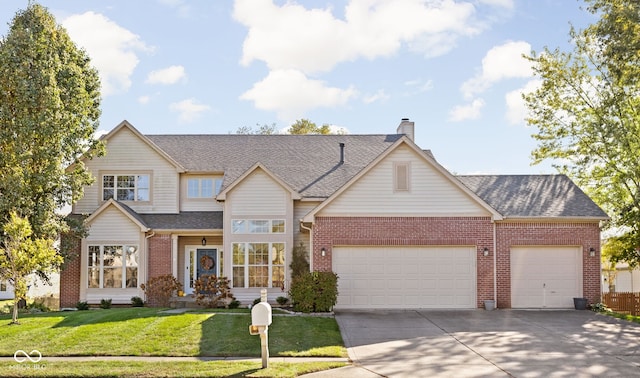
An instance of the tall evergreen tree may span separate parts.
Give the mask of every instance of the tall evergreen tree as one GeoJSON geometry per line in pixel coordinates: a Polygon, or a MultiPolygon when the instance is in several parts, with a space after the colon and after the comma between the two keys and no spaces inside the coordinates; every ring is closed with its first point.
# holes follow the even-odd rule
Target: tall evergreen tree
{"type": "MultiPolygon", "coordinates": [[[[0,39],[0,230],[10,223],[12,213],[27,221],[31,230],[29,238],[33,240],[55,240],[60,233],[69,230],[65,220],[56,210],[71,204],[81,197],[83,186],[93,183],[91,175],[80,160],[81,155],[90,158],[105,151],[101,143],[94,138],[100,114],[100,84],[97,71],[91,66],[88,55],[74,44],[64,28],[58,25],[47,9],[38,4],[30,3],[26,9],[18,12],[13,19],[7,36],[0,39]]],[[[8,235],[0,234],[1,253],[7,253],[8,235]]],[[[33,248],[12,248],[25,253],[32,253],[33,248]]],[[[0,278],[7,278],[7,272],[0,267],[0,278]]],[[[61,259],[50,259],[51,265],[59,265],[61,259]]],[[[34,252],[31,258],[48,255],[34,252]]],[[[42,267],[48,264],[35,264],[42,267]]]]}

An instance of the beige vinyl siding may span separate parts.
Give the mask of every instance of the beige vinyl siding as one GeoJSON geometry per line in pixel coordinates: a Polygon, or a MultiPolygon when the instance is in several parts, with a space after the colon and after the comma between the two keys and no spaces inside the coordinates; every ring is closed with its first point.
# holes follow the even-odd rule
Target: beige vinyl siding
{"type": "Polygon", "coordinates": [[[256,170],[246,178],[238,187],[233,190],[230,209],[233,216],[248,215],[286,215],[286,207],[289,197],[283,187],[273,180],[263,170],[256,170]]]}
{"type": "Polygon", "coordinates": [[[86,240],[93,241],[139,241],[141,237],[141,231],[139,226],[132,221],[128,217],[112,205],[101,213],[90,225],[89,234],[86,240]]]}
{"type": "Polygon", "coordinates": [[[137,203],[133,200],[125,203],[136,211],[146,213],[176,213],[178,209],[179,175],[174,165],[173,165],[127,128],[123,128],[108,140],[106,148],[107,152],[104,156],[85,161],[87,167],[96,179],[95,183],[89,187],[85,188],[84,197],[75,204],[73,213],[93,213],[102,203],[102,182],[101,173],[115,174],[122,172],[131,174],[140,173],[149,174],[151,181],[150,201],[137,203]]]}
{"type": "Polygon", "coordinates": [[[205,175],[182,175],[180,178],[180,211],[223,211],[223,205],[213,198],[208,199],[202,198],[188,198],[188,189],[187,191],[188,180],[192,178],[212,178],[214,181],[214,192],[215,190],[215,179],[223,179],[223,176],[205,175]]]}
{"type": "Polygon", "coordinates": [[[401,146],[368,172],[332,202],[318,215],[329,216],[414,215],[425,216],[485,216],[489,213],[472,198],[461,189],[457,187],[446,177],[409,147],[401,146]],[[396,185],[395,166],[406,166],[410,171],[406,172],[410,181],[408,185],[408,190],[398,191],[396,185]]]}
{"type": "Polygon", "coordinates": [[[138,283],[146,282],[146,242],[144,235],[141,231],[139,226],[116,208],[113,206],[104,210],[90,225],[89,234],[86,239],[82,243],[80,295],[81,300],[94,304],[99,303],[101,299],[112,299],[112,304],[127,304],[131,303],[131,297],[136,296],[144,297],[144,293],[140,288],[87,288],[87,261],[88,245],[95,244],[123,244],[138,245],[140,253],[138,264],[138,283]]]}
{"type": "MultiPolygon", "coordinates": [[[[246,177],[227,193],[225,204],[224,215],[223,239],[224,243],[223,249],[229,252],[224,254],[224,276],[233,277],[233,268],[232,259],[233,243],[250,243],[254,242],[271,243],[276,242],[285,244],[285,277],[287,277],[285,284],[288,288],[290,275],[288,267],[291,259],[291,250],[293,246],[293,236],[299,227],[298,221],[294,219],[293,200],[289,192],[261,169],[257,169],[246,177]],[[235,234],[231,232],[233,219],[261,220],[285,219],[285,234],[268,233],[264,234],[251,234],[247,233],[235,234]]],[[[260,296],[260,288],[242,288],[234,287],[233,292],[240,302],[251,301],[260,296]]],[[[279,292],[282,296],[281,288],[269,288],[269,294],[270,298],[279,292]]]]}
{"type": "Polygon", "coordinates": [[[299,222],[306,215],[310,212],[322,202],[303,202],[299,201],[295,203],[294,210],[294,220],[295,224],[293,225],[294,239],[294,245],[292,248],[299,245],[301,241],[306,247],[308,252],[310,251],[311,239],[310,231],[301,229],[299,222]]]}

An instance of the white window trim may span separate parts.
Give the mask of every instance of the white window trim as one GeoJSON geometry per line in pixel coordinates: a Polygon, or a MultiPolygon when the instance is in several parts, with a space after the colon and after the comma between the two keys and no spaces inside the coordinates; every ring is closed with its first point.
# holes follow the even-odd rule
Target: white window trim
{"type": "MultiPolygon", "coordinates": [[[[84,281],[84,285],[88,290],[105,289],[113,289],[117,290],[132,289],[137,289],[140,283],[140,257],[141,252],[138,244],[134,243],[121,243],[115,242],[113,243],[89,243],[87,246],[87,259],[84,268],[86,274],[86,278],[84,281]],[[104,250],[105,246],[121,246],[123,251],[122,266],[120,267],[122,271],[122,278],[121,287],[104,287],[104,250]],[[126,273],[127,268],[134,268],[126,264],[127,260],[124,256],[128,247],[132,247],[136,248],[138,255],[138,263],[135,267],[136,269],[136,287],[127,287],[127,277],[126,273]],[[98,268],[99,270],[98,287],[89,287],[89,271],[93,268],[98,268]],[[90,259],[90,255],[89,251],[91,247],[99,247],[99,264],[96,266],[89,266],[90,259]]],[[[107,267],[107,269],[114,269],[116,268],[111,268],[107,267]]]]}
{"type": "Polygon", "coordinates": [[[231,283],[233,288],[243,288],[247,289],[262,288],[260,287],[253,287],[249,286],[249,266],[266,266],[264,265],[249,264],[249,244],[268,244],[268,264],[266,265],[268,268],[268,286],[265,288],[273,288],[273,267],[283,267],[283,274],[286,278],[286,242],[232,242],[231,263],[231,283]],[[244,244],[244,264],[241,265],[233,264],[234,254],[234,244],[244,244]],[[285,258],[282,264],[273,265],[274,256],[273,255],[273,244],[282,244],[285,258]],[[234,279],[234,273],[233,271],[235,267],[244,267],[244,274],[242,286],[236,286],[234,279]]]}
{"type": "Polygon", "coordinates": [[[100,194],[99,194],[101,202],[105,202],[110,199],[105,199],[104,194],[105,187],[104,186],[104,180],[105,176],[114,176],[114,194],[113,199],[117,201],[126,202],[144,203],[148,203],[152,201],[152,196],[153,176],[151,172],[147,171],[120,171],[114,172],[108,171],[110,172],[100,172],[100,194]],[[117,176],[136,176],[136,180],[134,188],[134,200],[117,200],[117,176]],[[138,195],[138,191],[137,176],[147,176],[148,178],[149,188],[143,188],[148,190],[148,199],[144,200],[137,200],[138,195]]]}
{"type": "Polygon", "coordinates": [[[235,234],[269,234],[282,235],[286,233],[286,219],[231,219],[232,227],[232,233],[235,234]],[[251,232],[252,228],[249,226],[251,222],[268,222],[267,228],[267,232],[251,232]],[[273,232],[274,222],[282,222],[284,226],[283,231],[279,232],[273,232]]]}

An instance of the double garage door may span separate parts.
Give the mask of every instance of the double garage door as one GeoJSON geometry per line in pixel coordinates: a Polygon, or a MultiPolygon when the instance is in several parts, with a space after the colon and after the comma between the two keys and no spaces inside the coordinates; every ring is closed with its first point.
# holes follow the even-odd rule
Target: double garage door
{"type": "Polygon", "coordinates": [[[476,246],[452,247],[359,247],[333,247],[333,269],[339,276],[338,286],[339,294],[336,308],[476,308],[476,246]]]}

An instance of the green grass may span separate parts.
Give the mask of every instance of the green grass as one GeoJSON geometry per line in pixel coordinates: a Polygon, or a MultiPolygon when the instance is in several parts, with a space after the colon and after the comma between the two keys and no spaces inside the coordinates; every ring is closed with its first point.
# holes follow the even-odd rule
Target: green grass
{"type": "MultiPolygon", "coordinates": [[[[122,308],[117,309],[33,314],[20,314],[20,325],[9,325],[11,319],[9,315],[0,315],[0,356],[12,356],[16,350],[38,350],[45,356],[223,356],[260,357],[260,337],[249,335],[248,327],[251,322],[250,313],[204,312],[190,312],[179,314],[168,314],[154,308],[122,308]]],[[[347,357],[346,351],[335,319],[327,317],[291,316],[273,316],[273,323],[269,328],[269,350],[271,356],[310,356],[347,357]]]]}
{"type": "Polygon", "coordinates": [[[43,362],[28,365],[11,362],[0,362],[0,369],[3,377],[58,377],[62,376],[67,377],[169,377],[295,377],[304,374],[345,366],[345,363],[331,362],[270,363],[268,369],[262,369],[261,362],[242,361],[176,362],[72,362],[43,362]]]}
{"type": "Polygon", "coordinates": [[[607,311],[608,312],[602,312],[602,313],[616,318],[621,319],[640,324],[640,316],[636,316],[625,314],[607,311]]]}

